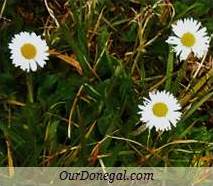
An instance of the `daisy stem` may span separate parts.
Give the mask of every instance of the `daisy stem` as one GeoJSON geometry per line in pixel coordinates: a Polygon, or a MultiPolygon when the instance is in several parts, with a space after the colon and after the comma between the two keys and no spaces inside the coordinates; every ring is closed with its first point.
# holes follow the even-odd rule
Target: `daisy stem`
{"type": "Polygon", "coordinates": [[[173,64],[174,58],[174,53],[171,47],[170,46],[169,52],[167,64],[166,80],[166,82],[165,89],[169,91],[170,91],[171,87],[173,73],[173,69],[174,63],[173,64]]]}
{"type": "Polygon", "coordinates": [[[26,80],[28,92],[28,99],[30,103],[33,103],[34,102],[33,95],[33,90],[32,75],[31,74],[27,74],[26,76],[26,80]]]}

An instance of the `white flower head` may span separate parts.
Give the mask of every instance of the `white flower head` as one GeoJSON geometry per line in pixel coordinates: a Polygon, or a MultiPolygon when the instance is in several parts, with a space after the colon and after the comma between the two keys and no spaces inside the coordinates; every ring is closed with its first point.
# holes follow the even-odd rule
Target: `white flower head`
{"type": "Polygon", "coordinates": [[[180,110],[181,106],[173,95],[168,92],[164,91],[158,91],[154,92],[150,92],[149,95],[150,99],[145,98],[143,104],[138,106],[140,110],[138,113],[141,117],[140,118],[141,121],[146,123],[147,127],[151,129],[151,128],[155,127],[157,131],[158,130],[164,131],[165,130],[170,130],[172,125],[176,127],[176,123],[180,120],[181,114],[180,110]]]}
{"type": "Polygon", "coordinates": [[[35,33],[21,32],[21,33],[14,35],[14,36],[9,44],[9,47],[11,55],[12,62],[16,67],[20,67],[23,70],[29,72],[30,70],[35,71],[37,70],[38,65],[43,68],[46,63],[46,60],[48,60],[49,53],[48,52],[49,49],[45,40],[42,39],[41,36],[36,35],[35,33]]]}
{"type": "Polygon", "coordinates": [[[169,44],[173,45],[174,51],[175,51],[177,56],[180,57],[180,60],[186,60],[190,53],[193,52],[196,57],[201,58],[203,57],[208,50],[210,41],[210,38],[207,33],[207,29],[204,27],[202,27],[200,22],[191,18],[186,18],[182,20],[178,20],[176,24],[172,25],[172,29],[175,35],[176,36],[171,36],[165,41],[169,44]]]}

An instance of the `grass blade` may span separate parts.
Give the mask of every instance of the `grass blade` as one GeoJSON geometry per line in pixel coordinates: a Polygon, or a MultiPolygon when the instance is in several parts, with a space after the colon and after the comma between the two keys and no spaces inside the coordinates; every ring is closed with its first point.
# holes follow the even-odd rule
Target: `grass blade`
{"type": "Polygon", "coordinates": [[[189,112],[185,112],[187,113],[183,116],[182,121],[190,117],[198,108],[210,98],[213,96],[213,92],[211,92],[205,96],[198,101],[199,102],[194,103],[188,111],[189,112]]]}

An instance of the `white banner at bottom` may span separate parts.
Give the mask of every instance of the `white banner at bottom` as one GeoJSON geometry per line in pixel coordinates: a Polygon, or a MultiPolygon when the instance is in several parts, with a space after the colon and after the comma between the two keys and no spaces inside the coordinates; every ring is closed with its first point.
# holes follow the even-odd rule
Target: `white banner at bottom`
{"type": "Polygon", "coordinates": [[[109,167],[105,168],[89,167],[34,167],[16,167],[14,168],[0,168],[0,186],[68,186],[110,186],[108,185],[117,186],[144,186],[142,185],[151,186],[213,186],[213,168],[207,167],[202,168],[174,167],[160,168],[162,167],[109,167]]]}

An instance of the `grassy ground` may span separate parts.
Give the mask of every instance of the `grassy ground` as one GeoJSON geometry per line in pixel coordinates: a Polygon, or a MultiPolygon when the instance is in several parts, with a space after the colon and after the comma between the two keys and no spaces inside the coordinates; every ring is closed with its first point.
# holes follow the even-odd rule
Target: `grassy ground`
{"type": "Polygon", "coordinates": [[[171,24],[180,18],[191,17],[201,21],[208,29],[209,34],[213,33],[213,0],[166,0],[162,1],[144,0],[65,0],[47,1],[46,6],[43,0],[0,0],[0,166],[210,166],[213,161],[213,98],[212,46],[203,64],[195,78],[194,76],[200,61],[192,57],[180,64],[165,41],[171,33],[171,24]],[[155,89],[164,89],[168,90],[178,97],[183,107],[183,116],[176,128],[166,132],[150,131],[144,127],[145,125],[139,122],[138,104],[142,103],[142,98],[155,89]],[[51,56],[46,67],[33,73],[26,73],[13,66],[9,57],[8,43],[13,35],[22,31],[32,31],[44,36],[51,50],[51,56]],[[69,130],[71,138],[68,137],[69,130]]]}

